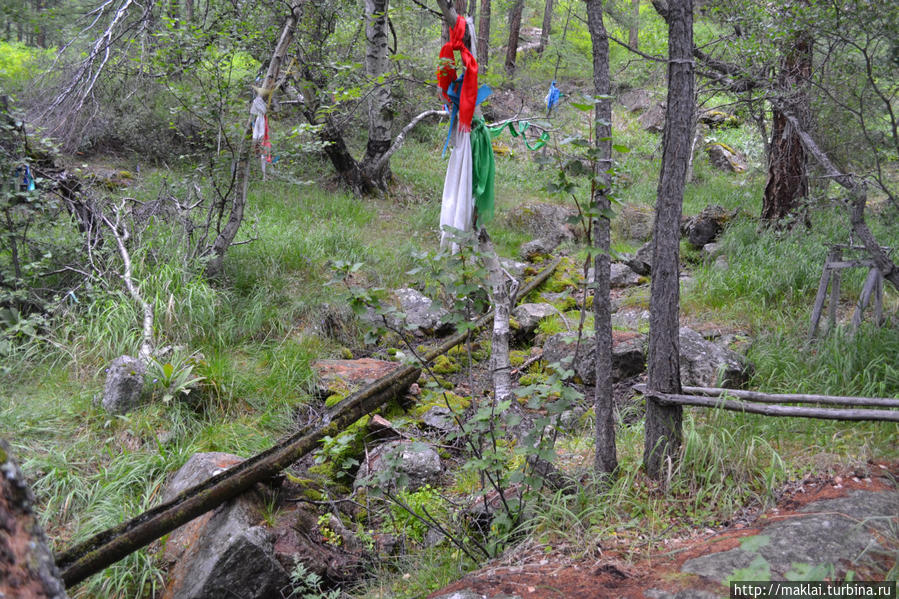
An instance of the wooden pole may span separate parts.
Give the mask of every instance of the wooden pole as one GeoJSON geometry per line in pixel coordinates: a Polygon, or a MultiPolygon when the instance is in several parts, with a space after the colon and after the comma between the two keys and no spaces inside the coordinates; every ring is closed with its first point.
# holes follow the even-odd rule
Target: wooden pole
{"type": "MultiPolygon", "coordinates": [[[[841,272],[837,269],[831,269],[831,290],[828,311],[828,334],[832,333],[835,329],[837,321],[839,299],[840,295],[841,277],[841,272]]],[[[838,262],[842,260],[842,250],[838,248],[833,250],[834,254],[834,261],[838,262]]]]}
{"type": "MultiPolygon", "coordinates": [[[[254,484],[268,480],[314,449],[325,435],[334,436],[364,415],[376,410],[419,377],[420,368],[406,365],[347,397],[324,416],[322,424],[309,425],[273,447],[187,490],[170,500],[62,552],[55,560],[66,586],[72,586],[193,519],[250,489],[254,484]]],[[[471,331],[467,330],[450,337],[424,354],[421,360],[429,362],[467,339],[471,331]]],[[[521,298],[544,282],[559,264],[558,258],[523,287],[521,298]]],[[[480,329],[493,319],[492,310],[477,320],[474,326],[480,329]]]]}
{"type": "Polygon", "coordinates": [[[878,421],[899,422],[899,410],[848,409],[817,408],[775,405],[767,405],[743,401],[728,400],[720,397],[706,397],[690,395],[672,394],[653,392],[646,396],[663,405],[688,405],[714,408],[746,413],[751,413],[779,417],[797,417],[846,421],[878,421]]]}
{"type": "Polygon", "coordinates": [[[817,293],[812,312],[808,339],[811,340],[816,337],[826,295],[827,290],[831,275],[830,264],[836,258],[833,249],[828,254],[822,272],[817,293]]]}
{"type": "MultiPolygon", "coordinates": [[[[848,396],[834,396],[810,394],[771,394],[754,391],[694,386],[686,386],[681,390],[688,395],[697,395],[716,396],[729,395],[740,399],[768,403],[808,403],[832,405],[899,408],[899,398],[872,398],[848,396]]],[[[646,386],[641,384],[634,387],[637,391],[645,392],[646,386]]]]}
{"type": "Polygon", "coordinates": [[[855,312],[852,318],[851,324],[853,332],[857,330],[861,323],[863,318],[863,313],[868,304],[877,284],[880,273],[876,268],[872,268],[869,272],[863,287],[857,303],[855,312]]]}

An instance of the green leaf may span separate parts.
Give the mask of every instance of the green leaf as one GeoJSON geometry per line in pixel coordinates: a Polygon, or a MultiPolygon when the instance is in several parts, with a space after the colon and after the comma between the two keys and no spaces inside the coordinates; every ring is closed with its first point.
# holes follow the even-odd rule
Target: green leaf
{"type": "Polygon", "coordinates": [[[631,152],[629,147],[622,144],[613,144],[612,146],[613,150],[614,150],[620,153],[627,153],[631,152]]]}
{"type": "Polygon", "coordinates": [[[585,112],[590,111],[594,109],[594,105],[592,104],[574,102],[570,102],[569,105],[581,111],[585,112]]]}

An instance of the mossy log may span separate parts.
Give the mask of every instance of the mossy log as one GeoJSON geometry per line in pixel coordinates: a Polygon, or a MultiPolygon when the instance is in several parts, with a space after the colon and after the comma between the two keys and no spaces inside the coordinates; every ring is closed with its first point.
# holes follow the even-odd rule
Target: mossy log
{"type": "MultiPolygon", "coordinates": [[[[309,425],[275,446],[183,492],[171,500],[101,533],[61,553],[56,560],[66,586],[72,586],[195,518],[246,491],[257,483],[267,481],[314,449],[325,436],[335,436],[361,417],[379,408],[418,379],[421,368],[406,365],[349,396],[326,414],[322,423],[309,425]]],[[[470,330],[453,335],[423,354],[422,359],[429,362],[466,340],[470,330]]],[[[529,282],[521,292],[522,297],[545,281],[559,263],[557,259],[529,282]]],[[[475,327],[480,328],[492,321],[493,311],[476,320],[475,327]]]]}

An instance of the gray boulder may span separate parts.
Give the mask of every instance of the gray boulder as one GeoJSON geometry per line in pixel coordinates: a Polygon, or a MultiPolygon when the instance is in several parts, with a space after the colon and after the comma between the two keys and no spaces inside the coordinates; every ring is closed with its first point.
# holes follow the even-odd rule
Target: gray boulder
{"type": "Polygon", "coordinates": [[[651,274],[652,252],[652,242],[648,241],[639,249],[633,257],[628,257],[625,262],[636,274],[643,276],[648,276],[651,274]]]}
{"type": "Polygon", "coordinates": [[[432,406],[420,418],[421,423],[430,428],[443,433],[446,433],[458,430],[458,427],[456,423],[451,410],[445,406],[432,406]]]}
{"type": "Polygon", "coordinates": [[[518,324],[517,330],[515,331],[516,337],[522,338],[527,337],[533,334],[540,322],[544,319],[558,313],[558,310],[550,304],[544,303],[525,303],[519,305],[513,309],[512,316],[518,324]]]}
{"type": "Polygon", "coordinates": [[[377,480],[383,473],[394,482],[400,476],[407,479],[405,487],[411,491],[417,490],[426,484],[434,483],[442,473],[442,462],[436,451],[431,447],[422,443],[404,440],[390,442],[379,445],[370,451],[368,455],[359,468],[354,486],[361,486],[365,484],[367,479],[377,480]]]}
{"type": "Polygon", "coordinates": [[[561,237],[541,237],[522,244],[519,250],[519,256],[525,260],[532,260],[538,256],[551,254],[559,245],[563,238],[561,237]]]}
{"type": "Polygon", "coordinates": [[[146,369],[145,365],[139,359],[126,355],[122,355],[113,360],[107,369],[107,373],[102,401],[102,407],[112,414],[124,414],[136,408],[140,403],[146,369]]]}
{"type": "Polygon", "coordinates": [[[706,386],[737,387],[743,386],[747,382],[751,368],[742,356],[720,344],[706,340],[697,332],[687,327],[681,327],[679,333],[681,383],[686,386],[706,386]]]}
{"type": "Polygon", "coordinates": [[[716,240],[726,223],[735,215],[718,205],[708,205],[700,213],[686,220],[682,228],[683,233],[694,248],[699,249],[716,240]]]}
{"type": "MultiPolygon", "coordinates": [[[[632,332],[613,331],[612,356],[612,378],[615,383],[640,373],[645,369],[646,353],[646,336],[641,334],[632,332]]],[[[573,370],[577,378],[585,385],[596,385],[596,349],[592,339],[582,340],[576,361],[566,367],[573,370]]],[[[573,357],[576,345],[567,332],[549,336],[544,345],[544,360],[547,364],[560,363],[566,358],[573,357]]]]}
{"type": "Polygon", "coordinates": [[[745,158],[736,151],[724,144],[715,142],[706,146],[706,151],[709,157],[711,164],[720,170],[737,173],[745,172],[748,168],[748,164],[745,158]]]}
{"type": "Polygon", "coordinates": [[[721,243],[715,242],[704,244],[700,252],[700,253],[704,262],[710,262],[722,255],[723,249],[721,243]]]}
{"type": "Polygon", "coordinates": [[[610,286],[613,288],[621,288],[634,286],[640,284],[640,276],[626,264],[615,262],[610,265],[610,286]]]}
{"type": "Polygon", "coordinates": [[[656,133],[662,133],[665,124],[666,112],[665,104],[659,103],[649,107],[639,118],[640,124],[645,131],[656,133]]]}
{"type": "MultiPolygon", "coordinates": [[[[172,599],[213,599],[233,595],[255,599],[277,596],[289,584],[289,575],[275,558],[271,531],[257,525],[260,519],[259,510],[262,500],[259,493],[251,491],[229,501],[183,526],[171,534],[165,545],[164,560],[172,565],[166,587],[166,596],[172,599]]],[[[224,453],[194,454],[172,478],[163,493],[163,500],[168,501],[183,491],[241,462],[240,457],[224,453]]]]}
{"type": "MultiPolygon", "coordinates": [[[[389,327],[403,331],[409,331],[417,335],[428,335],[436,333],[445,333],[451,330],[452,326],[441,321],[449,313],[445,309],[417,290],[410,288],[400,288],[392,292],[394,304],[398,312],[390,312],[386,316],[389,327]]],[[[362,318],[378,326],[383,324],[380,316],[369,310],[362,318]]]]}
{"type": "Polygon", "coordinates": [[[577,230],[568,222],[570,218],[577,214],[577,210],[570,206],[541,202],[532,202],[517,206],[510,211],[506,217],[507,223],[512,227],[528,233],[536,238],[543,237],[556,240],[570,239],[577,235],[577,230]]]}
{"type": "Polygon", "coordinates": [[[502,257],[499,260],[501,266],[512,275],[516,277],[520,277],[523,276],[528,266],[526,263],[502,257]]]}
{"type": "MultiPolygon", "coordinates": [[[[613,288],[623,288],[640,284],[640,277],[628,264],[616,262],[610,264],[610,286],[613,288]]],[[[595,269],[591,267],[588,271],[587,278],[588,283],[593,283],[595,280],[595,269]]]]}
{"type": "Polygon", "coordinates": [[[647,206],[636,204],[624,204],[617,212],[615,217],[612,221],[612,226],[619,237],[624,239],[641,242],[646,242],[652,237],[654,216],[652,208],[647,206]]]}

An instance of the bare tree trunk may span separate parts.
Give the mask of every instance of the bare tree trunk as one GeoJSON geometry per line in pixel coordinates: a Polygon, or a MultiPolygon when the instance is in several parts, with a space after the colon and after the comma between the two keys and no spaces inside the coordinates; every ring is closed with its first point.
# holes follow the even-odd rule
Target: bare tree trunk
{"type": "MultiPolygon", "coordinates": [[[[658,188],[653,240],[653,269],[651,285],[648,384],[650,392],[679,393],[681,389],[679,367],[679,232],[684,187],[691,143],[691,126],[694,110],[694,86],[692,52],[692,0],[670,0],[667,13],[669,49],[667,115],[663,137],[663,156],[658,188]]],[[[677,457],[682,437],[682,410],[680,406],[663,406],[650,398],[647,402],[645,433],[644,464],[649,476],[659,479],[663,473],[667,462],[670,466],[677,457]]]]}
{"type": "Polygon", "coordinates": [[[478,31],[477,58],[480,66],[485,67],[488,65],[489,51],[490,22],[491,18],[491,0],[481,0],[480,5],[480,13],[478,31]]]}
{"type": "Polygon", "coordinates": [[[515,0],[509,12],[509,36],[505,64],[505,70],[509,78],[514,77],[517,55],[524,0],[515,0]]]}
{"type": "MultiPolygon", "coordinates": [[[[212,278],[218,277],[223,269],[224,255],[234,240],[241,225],[246,204],[249,184],[252,148],[252,134],[254,117],[251,115],[248,120],[238,153],[235,169],[237,178],[236,187],[236,194],[232,201],[231,211],[227,222],[214,241],[211,250],[211,256],[206,268],[206,275],[212,278]]],[[[282,28],[281,34],[275,48],[265,77],[261,87],[262,92],[268,100],[276,92],[275,87],[287,51],[293,41],[302,0],[293,0],[290,6],[291,11],[282,28]]]]}
{"type": "MultiPolygon", "coordinates": [[[[777,224],[794,213],[808,193],[807,157],[798,133],[776,104],[773,108],[773,122],[768,165],[768,179],[764,194],[761,218],[769,224],[777,224]]],[[[777,86],[779,93],[784,95],[783,103],[790,112],[801,120],[804,129],[808,128],[810,108],[807,88],[812,66],[812,40],[808,32],[800,32],[791,41],[779,73],[777,86]]]]}
{"type": "Polygon", "coordinates": [[[192,23],[194,16],[194,5],[193,0],[185,0],[185,19],[188,24],[192,23]]]}
{"type": "Polygon", "coordinates": [[[629,28],[628,44],[631,49],[635,50],[639,50],[639,18],[640,0],[632,0],[632,9],[631,20],[629,28]]]}
{"type": "MultiPolygon", "coordinates": [[[[389,161],[378,160],[389,150],[392,140],[391,131],[393,123],[394,112],[391,97],[390,85],[385,82],[376,82],[377,87],[370,96],[368,109],[369,115],[368,141],[362,167],[366,174],[381,190],[385,189],[390,176],[389,161]]],[[[365,0],[366,37],[367,43],[365,61],[365,72],[371,81],[375,81],[388,71],[388,24],[387,15],[389,0],[365,0]]]]}
{"type": "MultiPolygon", "coordinates": [[[[595,116],[594,147],[599,150],[594,173],[596,180],[592,185],[594,205],[600,215],[593,220],[593,241],[597,251],[594,263],[595,280],[593,301],[596,356],[595,412],[596,416],[594,472],[601,476],[610,476],[618,468],[615,441],[615,425],[612,392],[612,364],[611,359],[612,335],[610,295],[610,199],[612,142],[611,137],[612,106],[610,100],[602,98],[595,106],[595,116]]],[[[609,65],[609,43],[603,20],[603,0],[587,0],[586,4],[589,30],[592,42],[594,93],[598,96],[609,96],[611,92],[609,65]]]]}
{"type": "Polygon", "coordinates": [[[553,0],[545,0],[545,6],[542,26],[540,40],[537,51],[541,54],[547,46],[549,37],[551,33],[551,28],[553,13],[553,0]]]}
{"type": "Polygon", "coordinates": [[[511,367],[509,350],[510,336],[510,318],[511,308],[518,285],[517,281],[506,274],[501,265],[491,240],[485,228],[481,228],[478,234],[478,241],[488,275],[491,302],[494,309],[494,318],[491,354],[491,369],[494,388],[494,401],[500,402],[510,398],[512,394],[511,367]]]}

